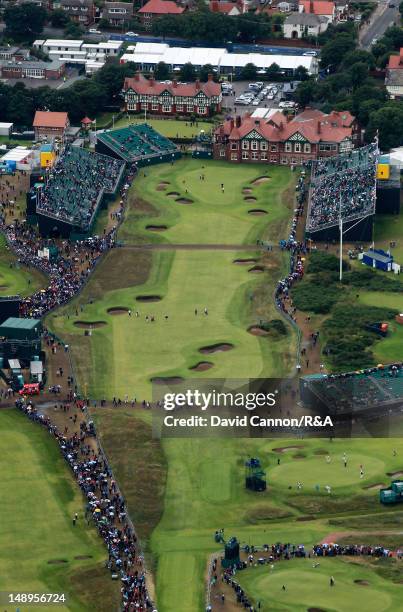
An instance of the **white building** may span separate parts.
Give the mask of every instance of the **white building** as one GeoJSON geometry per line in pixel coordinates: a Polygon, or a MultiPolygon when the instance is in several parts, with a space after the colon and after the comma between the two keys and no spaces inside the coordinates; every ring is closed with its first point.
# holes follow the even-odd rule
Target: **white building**
{"type": "Polygon", "coordinates": [[[288,16],[285,20],[283,26],[284,37],[290,39],[299,39],[305,36],[317,36],[326,30],[329,24],[327,17],[304,13],[297,13],[288,16]]]}
{"type": "Polygon", "coordinates": [[[318,62],[316,57],[300,55],[273,55],[258,53],[230,53],[224,48],[201,48],[197,47],[191,48],[171,47],[167,44],[155,43],[138,43],[133,52],[124,54],[120,59],[121,63],[133,62],[140,71],[152,71],[160,61],[168,65],[170,70],[178,72],[185,63],[190,63],[197,69],[206,64],[211,64],[216,72],[220,74],[239,74],[244,66],[249,63],[253,63],[259,70],[265,70],[275,63],[285,72],[291,75],[296,68],[303,66],[311,74],[318,74],[318,62]]]}
{"type": "Polygon", "coordinates": [[[83,65],[87,74],[91,74],[103,66],[109,57],[118,57],[122,47],[123,41],[110,41],[95,43],[86,43],[82,40],[68,40],[48,39],[46,40],[36,40],[33,44],[34,47],[43,51],[48,54],[51,59],[56,59],[71,64],[83,65]]]}

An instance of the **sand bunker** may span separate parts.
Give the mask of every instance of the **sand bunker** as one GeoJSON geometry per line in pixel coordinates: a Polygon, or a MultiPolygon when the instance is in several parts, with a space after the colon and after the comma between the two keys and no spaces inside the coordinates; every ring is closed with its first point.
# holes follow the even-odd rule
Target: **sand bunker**
{"type": "Polygon", "coordinates": [[[257,200],[257,198],[253,196],[246,196],[248,197],[244,197],[244,201],[247,202],[253,202],[257,200]]]}
{"type": "Polygon", "coordinates": [[[247,331],[253,335],[258,336],[266,336],[270,333],[268,331],[258,326],[250,326],[247,331]]]}
{"type": "Polygon", "coordinates": [[[376,483],[376,484],[365,486],[364,489],[369,490],[379,490],[383,488],[386,488],[386,485],[383,483],[376,483]]]}
{"type": "Polygon", "coordinates": [[[159,232],[160,231],[164,231],[168,229],[169,228],[165,225],[147,225],[145,229],[151,231],[155,231],[159,232]]]}
{"type": "Polygon", "coordinates": [[[104,321],[95,321],[91,322],[81,321],[77,321],[73,323],[75,324],[74,325],[80,328],[90,329],[93,328],[102,327],[108,324],[104,321]]]}
{"type": "Polygon", "coordinates": [[[264,272],[264,267],[259,265],[255,265],[257,266],[254,266],[247,271],[250,273],[260,273],[264,272]]]}
{"type": "Polygon", "coordinates": [[[249,211],[248,209],[248,214],[256,216],[268,215],[267,211],[266,211],[262,209],[250,209],[249,211]]]}
{"type": "Polygon", "coordinates": [[[365,580],[358,579],[354,580],[354,583],[363,586],[368,586],[370,585],[369,581],[365,580]]]}
{"type": "Polygon", "coordinates": [[[129,310],[128,308],[122,307],[113,307],[108,309],[107,308],[107,313],[111,315],[120,315],[127,314],[129,310]]]}
{"type": "Polygon", "coordinates": [[[253,192],[252,188],[243,188],[242,191],[243,194],[249,194],[253,192]]]}
{"type": "Polygon", "coordinates": [[[391,477],[402,477],[403,475],[403,471],[398,471],[396,472],[388,472],[387,475],[391,477]]]}
{"type": "Polygon", "coordinates": [[[180,193],[175,191],[171,191],[173,192],[168,192],[166,195],[169,197],[174,198],[180,195],[180,193]]]}
{"type": "Polygon", "coordinates": [[[177,376],[173,376],[169,377],[155,377],[150,380],[154,384],[159,384],[163,385],[164,384],[168,385],[173,384],[178,384],[184,381],[183,377],[177,376]]]}
{"type": "Polygon", "coordinates": [[[305,447],[303,446],[305,445],[292,445],[294,446],[279,447],[273,448],[273,451],[279,453],[288,452],[286,451],[293,450],[298,450],[305,447]]]}
{"type": "Polygon", "coordinates": [[[159,191],[165,191],[167,189],[167,185],[170,183],[165,182],[161,182],[156,186],[156,190],[159,191]]]}
{"type": "Polygon", "coordinates": [[[48,564],[62,564],[67,563],[69,562],[65,559],[52,559],[47,561],[48,564]]]}
{"type": "Polygon", "coordinates": [[[299,460],[307,458],[306,457],[306,455],[302,453],[297,453],[293,455],[293,459],[299,460]]]}
{"type": "Polygon", "coordinates": [[[177,203],[184,204],[192,204],[193,202],[194,201],[188,198],[180,197],[182,198],[178,198],[175,200],[177,203]]]}
{"type": "Polygon", "coordinates": [[[213,345],[202,347],[199,350],[200,353],[206,354],[218,352],[223,352],[228,351],[234,348],[233,344],[227,343],[219,343],[213,345]]]}
{"type": "Polygon", "coordinates": [[[204,371],[208,370],[213,367],[214,364],[210,362],[204,361],[200,361],[202,362],[199,362],[195,365],[189,368],[190,370],[195,371],[204,371]]]}
{"type": "Polygon", "coordinates": [[[136,296],[136,301],[141,302],[157,302],[162,300],[162,297],[158,295],[139,295],[141,296],[136,296]]]}
{"type": "Polygon", "coordinates": [[[249,265],[257,262],[259,260],[255,258],[246,258],[244,259],[237,259],[233,260],[234,265],[235,264],[244,265],[249,265]]]}
{"type": "Polygon", "coordinates": [[[269,179],[269,177],[267,176],[261,176],[259,177],[250,183],[253,185],[259,185],[268,181],[269,179]]]}
{"type": "Polygon", "coordinates": [[[76,560],[81,560],[93,558],[93,556],[91,555],[78,555],[73,558],[76,560]]]}

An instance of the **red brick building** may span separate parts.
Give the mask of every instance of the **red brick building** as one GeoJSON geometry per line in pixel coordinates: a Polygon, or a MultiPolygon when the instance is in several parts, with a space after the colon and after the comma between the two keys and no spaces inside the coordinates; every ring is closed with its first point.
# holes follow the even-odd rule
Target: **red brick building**
{"type": "Polygon", "coordinates": [[[70,125],[67,112],[36,111],[33,124],[35,135],[35,139],[39,140],[43,139],[52,140],[57,137],[61,139],[64,139],[67,129],[70,125]]]}
{"type": "Polygon", "coordinates": [[[134,77],[125,78],[123,91],[126,112],[142,112],[146,111],[152,114],[171,115],[192,115],[207,116],[221,111],[222,96],[220,84],[214,82],[211,74],[206,84],[197,80],[193,83],[178,83],[175,79],[170,83],[156,81],[152,76],[148,79],[138,72],[134,77]]]}
{"type": "Polygon", "coordinates": [[[329,114],[325,114],[318,110],[308,109],[295,117],[291,118],[278,111],[267,118],[259,119],[248,116],[227,120],[214,131],[213,148],[214,158],[230,161],[234,163],[247,163],[260,162],[285,165],[298,164],[310,160],[332,156],[350,150],[359,143],[360,134],[356,119],[347,111],[333,111],[329,114]]]}
{"type": "Polygon", "coordinates": [[[145,5],[138,10],[139,17],[146,29],[151,29],[152,23],[154,19],[167,15],[175,15],[182,14],[186,10],[182,7],[179,7],[173,0],[148,0],[145,5]]]}

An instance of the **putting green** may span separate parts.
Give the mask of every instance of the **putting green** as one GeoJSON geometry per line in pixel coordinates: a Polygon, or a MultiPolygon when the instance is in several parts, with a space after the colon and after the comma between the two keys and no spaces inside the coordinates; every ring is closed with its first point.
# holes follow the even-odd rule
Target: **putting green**
{"type": "Polygon", "coordinates": [[[343,456],[331,454],[329,464],[326,456],[319,456],[314,458],[300,459],[292,459],[272,468],[270,472],[270,479],[273,485],[285,487],[291,486],[295,487],[297,482],[301,482],[303,486],[312,488],[316,485],[338,487],[360,483],[372,478],[378,474],[382,474],[385,470],[385,463],[381,460],[365,454],[347,453],[347,467],[344,467],[343,456]],[[363,465],[364,477],[360,479],[360,465],[363,465]]]}
{"type": "MultiPolygon", "coordinates": [[[[172,224],[168,239],[176,244],[188,244],[190,248],[152,253],[152,266],[147,281],[129,288],[125,278],[117,279],[104,260],[76,302],[49,316],[49,325],[71,345],[82,384],[92,397],[135,397],[141,399],[151,399],[151,380],[156,377],[178,376],[184,378],[224,378],[263,377],[282,374],[290,370],[294,352],[294,338],[290,329],[288,336],[277,340],[252,336],[247,330],[258,316],[266,319],[279,318],[272,301],[274,283],[287,265],[287,254],[273,253],[266,272],[259,275],[248,273],[250,266],[233,264],[236,258],[260,258],[262,252],[192,248],[193,244],[208,243],[241,245],[264,232],[264,224],[270,232],[276,227],[285,233],[290,205],[280,197],[292,180],[290,170],[282,168],[270,170],[271,180],[257,187],[273,214],[263,223],[260,217],[249,217],[243,200],[242,187],[268,171],[265,166],[235,168],[229,164],[219,165],[215,162],[205,162],[203,170],[207,180],[200,181],[200,161],[184,160],[172,166],[165,164],[148,169],[135,181],[132,194],[141,193],[143,199],[149,200],[160,214],[158,222],[165,223],[167,214],[172,224]],[[192,193],[198,191],[197,206],[177,205],[172,213],[172,201],[156,189],[162,179],[188,185],[192,193]],[[214,364],[210,371],[196,372],[189,369],[201,360],[200,347],[218,343],[230,343],[235,348],[226,352],[219,352],[203,357],[214,364]],[[83,331],[73,324],[78,320],[107,322],[105,326],[93,329],[91,338],[84,338],[83,331]],[[133,310],[133,316],[109,314],[108,309],[118,306],[133,310]],[[136,296],[155,295],[162,297],[160,301],[146,303],[136,302],[136,296]],[[210,192],[212,180],[219,192],[220,202],[216,204],[210,192]],[[92,298],[101,279],[106,288],[97,300],[92,298]],[[111,278],[115,287],[121,282],[124,289],[108,290],[109,282],[111,278]],[[219,190],[220,181],[226,181],[228,188],[223,195],[219,190]],[[75,315],[76,303],[83,304],[83,311],[75,315]]],[[[144,238],[141,227],[156,222],[150,212],[140,214],[137,199],[122,227],[119,237],[123,236],[130,249],[130,242],[144,238]]]]}
{"type": "MultiPolygon", "coordinates": [[[[117,605],[118,595],[102,567],[107,553],[95,530],[87,526],[83,514],[83,498],[79,489],[74,482],[55,442],[47,432],[15,410],[1,410],[0,415],[0,454],[4,466],[0,488],[0,536],[2,553],[0,557],[0,591],[18,591],[42,593],[65,592],[68,598],[68,604],[56,607],[59,611],[84,612],[88,610],[85,599],[88,594],[86,585],[81,582],[87,577],[99,593],[93,603],[95,609],[107,611],[117,605]],[[77,525],[73,528],[72,519],[76,511],[80,515],[77,525]]],[[[35,606],[36,610],[43,612],[50,607],[35,606]]]]}
{"type": "Polygon", "coordinates": [[[402,587],[381,578],[361,564],[357,565],[335,558],[319,558],[314,561],[320,564],[314,569],[312,559],[296,559],[289,562],[276,563],[273,570],[268,567],[246,570],[237,574],[237,579],[256,602],[260,601],[263,609],[303,612],[314,608],[336,612],[348,612],[365,606],[366,612],[390,612],[399,609],[402,587]],[[330,587],[330,575],[336,580],[334,586],[330,587]],[[353,581],[358,579],[362,584],[353,581]]]}
{"type": "Polygon", "coordinates": [[[292,176],[288,168],[259,165],[240,166],[218,161],[204,161],[202,166],[200,160],[184,159],[175,162],[173,166],[164,164],[141,170],[133,186],[134,203],[129,210],[119,235],[126,243],[137,242],[139,235],[146,238],[148,242],[170,242],[176,244],[253,244],[263,234],[277,243],[289,220],[291,202],[284,201],[282,197],[285,190],[292,185],[292,176]],[[147,224],[167,225],[168,229],[162,232],[146,231],[147,224]],[[145,211],[138,201],[139,198],[152,204],[155,212],[145,211]],[[255,216],[247,212],[254,209],[266,210],[267,215],[255,216]],[[253,182],[262,175],[270,178],[258,185],[253,182]],[[188,204],[182,204],[176,200],[185,198],[192,201],[188,204]],[[247,194],[243,194],[244,187],[252,191],[247,194]],[[166,188],[159,191],[161,185],[166,188]],[[244,200],[253,197],[252,201],[244,200]]]}

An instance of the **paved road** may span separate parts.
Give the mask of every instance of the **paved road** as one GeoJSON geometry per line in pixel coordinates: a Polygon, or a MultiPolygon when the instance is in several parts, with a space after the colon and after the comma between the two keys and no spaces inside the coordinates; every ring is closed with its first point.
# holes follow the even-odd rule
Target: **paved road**
{"type": "MultiPolygon", "coordinates": [[[[398,21],[399,14],[398,11],[398,4],[399,0],[396,0],[396,4],[393,8],[389,6],[389,3],[385,1],[381,3],[380,10],[376,9],[375,18],[367,30],[363,35],[360,41],[360,46],[365,49],[369,49],[375,38],[379,40],[387,29],[389,27],[398,21]]],[[[395,2],[392,0],[392,5],[395,2]]]]}

